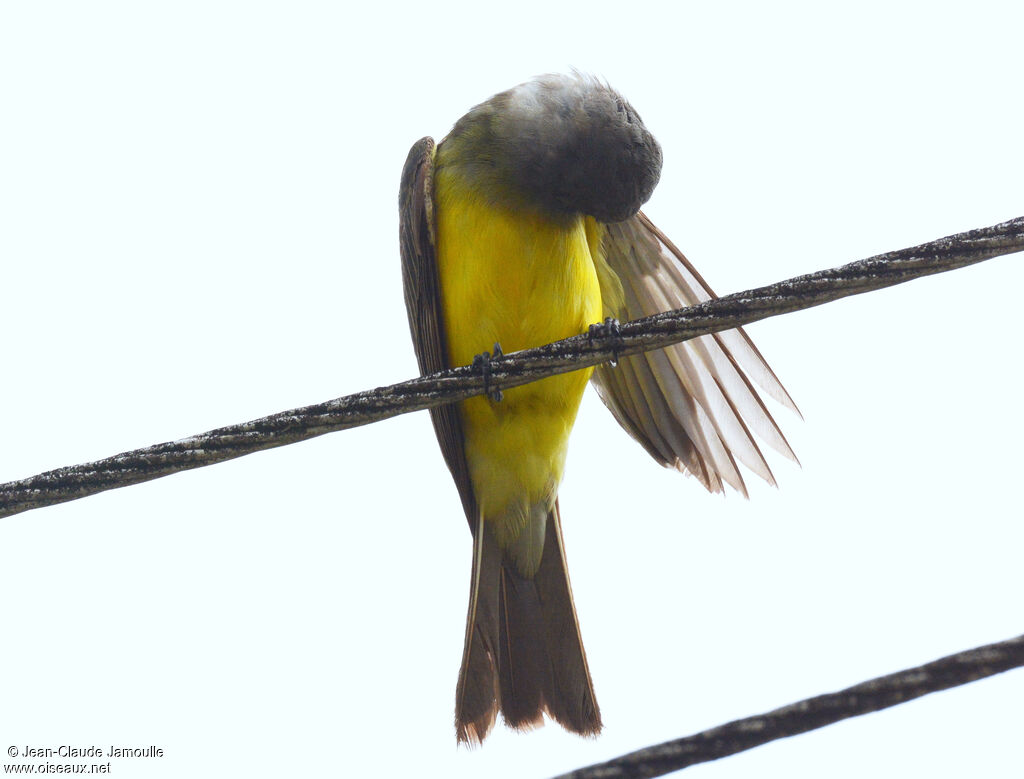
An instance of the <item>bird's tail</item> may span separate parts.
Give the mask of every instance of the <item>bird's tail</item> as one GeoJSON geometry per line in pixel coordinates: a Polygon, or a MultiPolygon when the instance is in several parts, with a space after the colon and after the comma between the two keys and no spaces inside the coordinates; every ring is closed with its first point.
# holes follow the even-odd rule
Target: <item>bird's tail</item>
{"type": "Polygon", "coordinates": [[[539,568],[532,578],[524,577],[500,548],[490,526],[482,521],[475,534],[471,592],[464,655],[457,688],[456,715],[457,738],[461,742],[479,745],[491,729],[499,708],[507,725],[515,729],[528,729],[543,724],[544,712],[568,730],[583,735],[595,735],[601,730],[601,720],[584,651],[567,572],[557,501],[547,518],[544,547],[539,568]]]}

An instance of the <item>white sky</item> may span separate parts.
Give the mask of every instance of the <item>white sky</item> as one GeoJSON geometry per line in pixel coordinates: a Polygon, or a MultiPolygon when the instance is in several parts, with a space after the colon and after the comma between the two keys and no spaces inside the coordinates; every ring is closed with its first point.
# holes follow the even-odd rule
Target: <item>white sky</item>
{"type": "MultiPolygon", "coordinates": [[[[522,736],[498,727],[481,751],[456,750],[452,717],[468,590],[471,538],[424,413],[0,521],[0,746],[161,746],[165,758],[113,761],[113,776],[546,776],[1022,632],[1020,306],[1024,261],[1020,255],[755,325],[749,331],[804,411],[806,423],[778,410],[803,469],[774,459],[780,490],[754,485],[751,500],[706,496],[695,481],[658,468],[589,393],[576,428],[561,497],[574,590],[606,732],[584,741],[552,725],[522,736]]],[[[845,13],[816,4],[424,4],[250,3],[7,3],[0,7],[0,339],[0,482],[415,376],[401,291],[396,202],[399,173],[410,144],[425,133],[439,139],[470,106],[537,73],[575,67],[604,76],[633,102],[665,149],[664,177],[646,211],[723,294],[1024,215],[1022,4],[861,4],[845,13]]],[[[692,777],[1021,776],[1024,674],[1020,671],[693,769],[692,777]]]]}

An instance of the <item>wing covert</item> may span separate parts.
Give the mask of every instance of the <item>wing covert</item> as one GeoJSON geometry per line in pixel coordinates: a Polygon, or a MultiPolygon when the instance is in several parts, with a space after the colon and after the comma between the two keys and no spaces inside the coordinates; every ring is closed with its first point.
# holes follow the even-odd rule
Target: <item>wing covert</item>
{"type": "MultiPolygon", "coordinates": [[[[433,194],[433,163],[435,144],[432,138],[426,137],[414,144],[407,158],[402,174],[399,199],[400,217],[400,246],[404,292],[411,333],[421,375],[425,375],[449,368],[436,258],[436,239],[433,194]]],[[[461,425],[456,405],[450,404],[430,409],[433,425],[443,455],[459,491],[465,512],[473,528],[476,506],[465,457],[461,425]]]]}

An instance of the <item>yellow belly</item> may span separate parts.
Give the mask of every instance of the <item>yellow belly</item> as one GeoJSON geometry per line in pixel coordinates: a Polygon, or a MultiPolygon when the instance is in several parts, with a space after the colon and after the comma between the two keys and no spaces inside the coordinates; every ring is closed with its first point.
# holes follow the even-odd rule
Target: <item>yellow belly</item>
{"type": "MultiPolygon", "coordinates": [[[[498,342],[505,353],[536,346],[583,332],[602,317],[601,295],[593,258],[599,240],[596,225],[582,217],[556,220],[495,207],[462,193],[457,181],[438,172],[435,191],[438,263],[449,358],[453,365],[465,365],[498,342]]],[[[503,549],[515,542],[524,527],[544,522],[557,494],[571,430],[591,368],[554,377],[506,391],[501,402],[475,396],[461,404],[467,460],[476,499],[485,520],[491,523],[503,549]]]]}

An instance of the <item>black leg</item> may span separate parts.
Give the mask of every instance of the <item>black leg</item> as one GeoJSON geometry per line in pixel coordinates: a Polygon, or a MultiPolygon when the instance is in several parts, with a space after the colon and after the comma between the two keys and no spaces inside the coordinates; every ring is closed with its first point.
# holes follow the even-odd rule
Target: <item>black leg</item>
{"type": "Polygon", "coordinates": [[[611,363],[613,366],[617,364],[619,357],[619,352],[622,347],[620,325],[619,321],[612,317],[607,317],[603,323],[598,323],[590,325],[588,332],[588,338],[592,340],[596,339],[605,338],[611,340],[612,358],[611,363]]]}
{"type": "Polygon", "coordinates": [[[503,398],[503,393],[499,388],[492,391],[489,387],[492,359],[501,358],[503,354],[500,344],[496,342],[493,348],[493,353],[485,352],[476,355],[473,360],[473,366],[480,371],[484,381],[485,394],[489,396],[493,402],[500,402],[503,398]]]}

